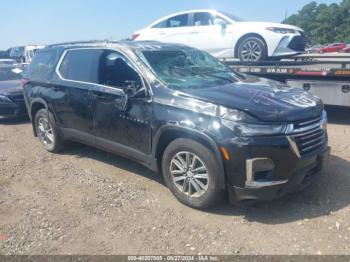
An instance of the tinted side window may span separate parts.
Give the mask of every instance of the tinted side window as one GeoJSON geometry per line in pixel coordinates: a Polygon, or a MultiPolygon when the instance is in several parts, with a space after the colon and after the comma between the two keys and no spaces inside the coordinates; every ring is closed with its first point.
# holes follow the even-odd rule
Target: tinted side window
{"type": "Polygon", "coordinates": [[[166,28],[167,26],[167,20],[164,20],[160,22],[152,27],[153,28],[166,28]]]}
{"type": "Polygon", "coordinates": [[[46,81],[50,80],[54,71],[55,66],[56,62],[56,51],[39,51],[41,52],[37,52],[28,68],[26,75],[29,79],[39,81],[46,81]]]}
{"type": "Polygon", "coordinates": [[[194,20],[193,22],[194,26],[207,26],[212,25],[214,24],[214,20],[212,15],[211,14],[206,12],[201,12],[203,13],[195,13],[194,16],[194,20]]]}
{"type": "Polygon", "coordinates": [[[106,50],[101,54],[98,72],[98,83],[103,85],[120,88],[125,88],[129,86],[138,87],[142,87],[142,81],[139,75],[135,70],[128,60],[121,54],[115,51],[110,50],[106,50]]]}
{"type": "Polygon", "coordinates": [[[71,50],[66,53],[59,68],[59,72],[64,79],[84,82],[97,83],[97,73],[98,61],[101,51],[97,49],[81,49],[79,50],[71,50]]]}
{"type": "Polygon", "coordinates": [[[166,25],[166,26],[170,28],[175,27],[183,27],[188,26],[188,21],[189,15],[187,14],[183,14],[185,15],[179,15],[168,19],[166,25]]]}

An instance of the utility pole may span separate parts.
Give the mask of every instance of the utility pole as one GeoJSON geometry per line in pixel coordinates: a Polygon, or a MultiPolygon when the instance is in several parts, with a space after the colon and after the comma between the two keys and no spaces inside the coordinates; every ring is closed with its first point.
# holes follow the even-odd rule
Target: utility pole
{"type": "Polygon", "coordinates": [[[285,13],[285,19],[283,20],[286,20],[288,16],[288,10],[286,8],[285,13]]]}

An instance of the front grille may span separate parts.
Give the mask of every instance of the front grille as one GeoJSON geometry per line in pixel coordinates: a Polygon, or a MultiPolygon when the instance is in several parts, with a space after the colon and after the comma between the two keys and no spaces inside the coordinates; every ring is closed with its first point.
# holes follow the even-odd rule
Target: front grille
{"type": "Polygon", "coordinates": [[[302,36],[294,36],[290,43],[289,43],[288,47],[293,50],[296,51],[300,52],[304,52],[305,50],[306,43],[306,39],[305,36],[301,35],[302,36]]]}
{"type": "Polygon", "coordinates": [[[323,129],[322,124],[323,119],[319,118],[306,121],[294,124],[294,131],[292,137],[298,148],[299,152],[301,156],[313,153],[323,148],[327,140],[327,132],[323,129]]]}
{"type": "Polygon", "coordinates": [[[306,129],[311,126],[315,125],[321,122],[322,118],[322,116],[317,118],[316,118],[306,121],[298,122],[294,124],[294,129],[297,130],[306,129]]]}

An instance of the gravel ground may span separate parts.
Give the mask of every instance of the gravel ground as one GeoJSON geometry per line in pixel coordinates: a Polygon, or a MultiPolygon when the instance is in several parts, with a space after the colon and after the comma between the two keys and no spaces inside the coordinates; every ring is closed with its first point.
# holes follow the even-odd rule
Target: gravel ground
{"type": "Polygon", "coordinates": [[[248,208],[239,208],[231,206],[226,202],[209,212],[203,212],[191,209],[179,203],[166,188],[161,177],[132,162],[89,147],[73,144],[61,154],[51,154],[45,151],[37,139],[33,138],[30,124],[27,120],[1,122],[0,127],[0,254],[196,254],[350,254],[350,110],[329,108],[331,123],[329,127],[330,143],[332,147],[332,154],[325,166],[323,174],[312,186],[302,192],[292,194],[282,199],[248,208]]]}

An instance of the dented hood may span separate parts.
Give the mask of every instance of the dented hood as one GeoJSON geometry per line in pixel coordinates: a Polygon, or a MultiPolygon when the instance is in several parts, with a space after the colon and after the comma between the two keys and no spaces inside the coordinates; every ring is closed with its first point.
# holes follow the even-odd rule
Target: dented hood
{"type": "Polygon", "coordinates": [[[320,99],[298,88],[291,88],[278,82],[266,79],[250,77],[245,80],[227,85],[212,88],[187,90],[184,92],[198,99],[207,101],[212,103],[247,112],[262,121],[281,122],[290,122],[319,117],[323,110],[323,104],[320,99]]]}

